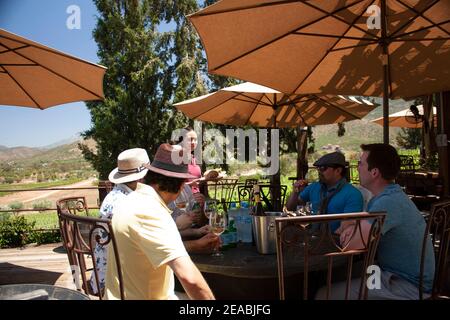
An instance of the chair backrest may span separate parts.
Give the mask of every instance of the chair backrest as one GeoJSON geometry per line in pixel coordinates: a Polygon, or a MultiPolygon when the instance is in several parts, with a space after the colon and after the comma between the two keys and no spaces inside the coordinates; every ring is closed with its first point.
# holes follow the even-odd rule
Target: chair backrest
{"type": "Polygon", "coordinates": [[[229,208],[233,198],[236,188],[238,180],[237,178],[225,178],[217,181],[208,181],[208,193],[210,197],[219,201],[223,199],[229,208]]]}
{"type": "MultiPolygon", "coordinates": [[[[83,196],[78,196],[74,197],[70,197],[64,198],[57,200],[56,205],[57,209],[61,209],[66,210],[71,213],[74,214],[82,213],[82,212],[87,216],[89,213],[86,198],[83,196]]],[[[59,215],[59,210],[58,213],[59,215]]]]}
{"type": "Polygon", "coordinates": [[[419,298],[423,300],[423,287],[425,262],[425,258],[427,254],[427,243],[431,237],[432,246],[434,250],[435,262],[435,271],[431,296],[430,299],[437,299],[448,295],[450,271],[449,261],[450,237],[450,200],[446,200],[432,205],[430,215],[426,218],[427,222],[423,240],[422,251],[420,265],[419,292],[419,298]]]}
{"type": "MultiPolygon", "coordinates": [[[[114,252],[119,283],[121,299],[124,299],[124,294],[122,274],[117,245],[110,220],[91,217],[80,216],[73,214],[66,208],[58,206],[58,216],[63,242],[66,249],[73,275],[75,284],[78,291],[82,290],[87,294],[96,295],[91,288],[88,275],[90,271],[87,266],[86,259],[86,255],[90,256],[93,268],[92,271],[95,275],[96,287],[100,289],[99,277],[97,266],[96,258],[94,253],[96,246],[104,247],[111,244],[108,248],[114,252]]],[[[102,299],[102,294],[98,293],[99,298],[102,299]]]]}
{"type": "Polygon", "coordinates": [[[303,299],[307,299],[310,293],[309,282],[309,273],[318,270],[319,265],[326,266],[321,270],[326,270],[327,275],[326,290],[326,296],[328,300],[331,295],[333,271],[337,274],[346,261],[346,286],[345,299],[349,298],[353,267],[354,256],[362,256],[363,260],[359,286],[358,299],[367,299],[367,289],[366,284],[368,267],[372,265],[380,237],[386,213],[382,212],[373,213],[361,212],[359,213],[312,215],[307,216],[283,217],[275,219],[276,228],[277,256],[280,299],[285,300],[285,268],[289,266],[289,261],[295,257],[303,259],[303,285],[302,289],[303,299]],[[348,227],[344,244],[340,244],[340,236],[332,232],[331,222],[345,222],[348,227]],[[372,221],[369,228],[363,226],[362,221],[372,221]]]}
{"type": "MultiPolygon", "coordinates": [[[[84,196],[76,196],[74,197],[69,197],[60,199],[56,201],[56,204],[58,219],[63,246],[67,252],[66,243],[67,242],[64,236],[60,216],[60,214],[63,210],[75,215],[78,214],[83,214],[87,216],[89,215],[86,199],[84,196]]],[[[71,256],[69,254],[69,263],[71,266],[74,265],[74,261],[71,260],[71,256]]]]}

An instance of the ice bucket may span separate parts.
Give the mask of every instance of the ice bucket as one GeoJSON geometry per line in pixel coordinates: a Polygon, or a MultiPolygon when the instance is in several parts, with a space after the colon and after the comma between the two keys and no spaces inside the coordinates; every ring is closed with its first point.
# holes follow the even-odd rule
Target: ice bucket
{"type": "Polygon", "coordinates": [[[257,247],[257,251],[261,254],[272,254],[276,253],[276,240],[275,219],[282,216],[283,212],[265,212],[265,216],[252,216],[253,222],[253,234],[257,247]]]}

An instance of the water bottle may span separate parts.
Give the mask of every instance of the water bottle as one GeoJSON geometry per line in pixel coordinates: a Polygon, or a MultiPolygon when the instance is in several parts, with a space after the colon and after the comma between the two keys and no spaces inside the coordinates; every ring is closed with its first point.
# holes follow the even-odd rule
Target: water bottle
{"type": "Polygon", "coordinates": [[[249,213],[250,213],[250,211],[249,206],[247,202],[243,201],[242,203],[241,201],[241,210],[240,214],[241,218],[241,225],[240,223],[241,229],[241,241],[244,243],[251,243],[253,242],[252,231],[252,218],[249,213]]]}

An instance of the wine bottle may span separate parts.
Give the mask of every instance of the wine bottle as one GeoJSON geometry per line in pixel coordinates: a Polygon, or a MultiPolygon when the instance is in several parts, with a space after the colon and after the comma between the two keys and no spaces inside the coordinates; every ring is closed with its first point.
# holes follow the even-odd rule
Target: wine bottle
{"type": "Polygon", "coordinates": [[[254,203],[253,210],[252,214],[255,216],[265,216],[264,211],[262,206],[260,194],[260,190],[259,185],[255,184],[253,188],[254,203]]]}

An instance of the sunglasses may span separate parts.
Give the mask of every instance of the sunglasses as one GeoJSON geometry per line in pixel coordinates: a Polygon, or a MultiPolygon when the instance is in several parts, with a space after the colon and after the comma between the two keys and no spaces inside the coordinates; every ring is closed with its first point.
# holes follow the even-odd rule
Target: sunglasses
{"type": "Polygon", "coordinates": [[[330,166],[320,166],[316,168],[321,172],[324,172],[325,171],[329,168],[334,168],[334,169],[338,167],[336,166],[332,166],[328,165],[330,166]]]}

